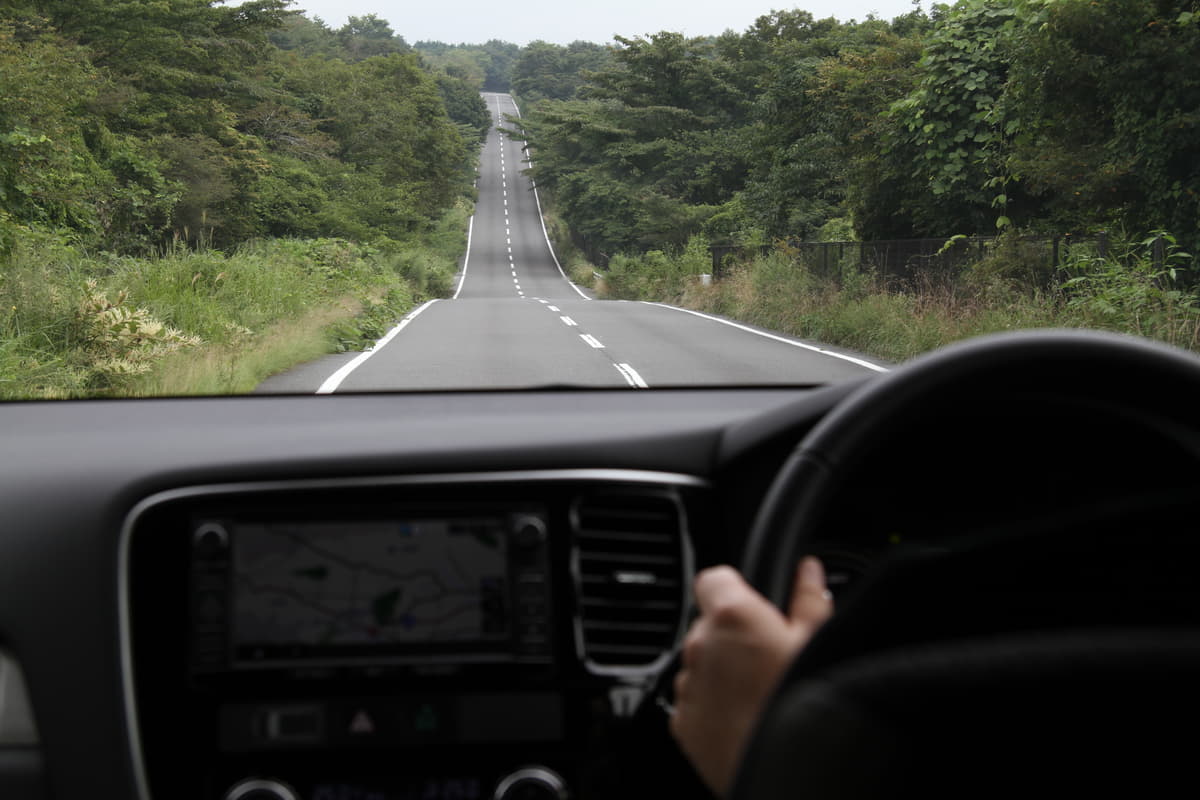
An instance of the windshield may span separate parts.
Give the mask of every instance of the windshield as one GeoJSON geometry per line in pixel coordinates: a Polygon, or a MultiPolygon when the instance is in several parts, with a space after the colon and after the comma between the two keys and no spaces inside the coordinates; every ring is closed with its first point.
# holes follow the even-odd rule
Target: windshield
{"type": "Polygon", "coordinates": [[[959,338],[1032,327],[1100,327],[1200,348],[1200,325],[1192,254],[1200,243],[1200,3],[1188,0],[964,0],[950,5],[891,0],[816,2],[783,11],[752,3],[534,4],[519,14],[484,2],[414,8],[388,0],[165,0],[6,0],[0,21],[0,399],[220,394],[588,387],[638,390],[685,386],[813,386],[868,376],[959,338]]]}

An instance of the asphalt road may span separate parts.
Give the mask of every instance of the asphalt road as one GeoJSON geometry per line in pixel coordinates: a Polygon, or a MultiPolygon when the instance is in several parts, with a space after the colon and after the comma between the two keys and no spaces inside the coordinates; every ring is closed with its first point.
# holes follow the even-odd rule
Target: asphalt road
{"type": "MultiPolygon", "coordinates": [[[[259,392],[334,392],[408,389],[529,387],[559,385],[648,387],[731,383],[757,385],[825,383],[885,368],[863,357],[694,312],[656,303],[595,300],[567,279],[553,253],[543,227],[536,191],[523,170],[527,166],[524,142],[504,137],[493,126],[483,150],[478,179],[479,198],[454,298],[431,302],[414,310],[369,351],[327,357],[266,380],[259,392]]],[[[509,95],[484,93],[496,124],[504,125],[503,115],[519,113],[509,95]]]]}

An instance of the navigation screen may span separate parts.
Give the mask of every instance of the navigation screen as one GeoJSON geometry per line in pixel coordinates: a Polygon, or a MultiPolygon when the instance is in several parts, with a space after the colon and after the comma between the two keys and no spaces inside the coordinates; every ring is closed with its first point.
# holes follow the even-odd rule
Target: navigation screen
{"type": "Polygon", "coordinates": [[[503,654],[510,636],[505,525],[497,517],[416,520],[394,522],[337,522],[239,523],[231,529],[234,580],[232,642],[236,663],[321,658],[480,653],[503,654]]]}

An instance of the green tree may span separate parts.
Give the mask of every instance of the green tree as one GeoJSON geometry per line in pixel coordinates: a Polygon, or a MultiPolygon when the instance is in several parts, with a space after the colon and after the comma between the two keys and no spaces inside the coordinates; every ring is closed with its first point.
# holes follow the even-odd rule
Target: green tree
{"type": "Polygon", "coordinates": [[[908,150],[898,151],[889,146],[893,122],[887,113],[890,106],[913,91],[919,78],[918,64],[922,51],[919,29],[903,27],[907,35],[891,32],[879,35],[871,49],[849,49],[821,62],[807,93],[812,105],[823,109],[832,145],[831,156],[840,164],[843,196],[839,212],[851,220],[858,236],[863,239],[889,239],[911,237],[915,228],[912,216],[900,210],[913,185],[912,161],[908,150]]]}
{"type": "Polygon", "coordinates": [[[586,42],[574,42],[566,47],[538,40],[533,42],[522,49],[512,68],[512,91],[525,101],[532,102],[542,99],[567,100],[575,98],[588,73],[606,68],[611,60],[609,48],[586,42]]]}
{"type": "Polygon", "coordinates": [[[364,16],[349,16],[347,22],[336,34],[342,52],[347,60],[356,61],[375,56],[409,52],[410,48],[401,36],[395,33],[388,22],[374,14],[368,14],[364,16]]]}
{"type": "Polygon", "coordinates": [[[490,40],[482,45],[464,44],[452,45],[440,42],[418,41],[413,48],[421,54],[426,64],[433,68],[468,80],[479,90],[505,92],[510,90],[512,66],[520,51],[519,45],[499,40],[490,40]]]}
{"type": "Polygon", "coordinates": [[[467,138],[484,140],[491,126],[492,117],[483,98],[465,79],[444,73],[436,73],[436,83],[448,116],[451,120],[465,129],[467,138]]]}
{"type": "Polygon", "coordinates": [[[1074,0],[1029,0],[1024,4],[1030,21],[1016,44],[1005,101],[1006,114],[1019,124],[1008,167],[1031,198],[1030,216],[1040,225],[1057,229],[1117,226],[1136,231],[1171,229],[1191,251],[1200,245],[1200,80],[1194,65],[1200,62],[1200,4],[1189,0],[1111,0],[1098,4],[1074,0]]]}
{"type": "Polygon", "coordinates": [[[0,106],[0,208],[11,222],[43,222],[87,231],[97,224],[93,203],[106,181],[84,143],[83,134],[87,124],[87,106],[95,97],[99,75],[87,59],[87,52],[30,19],[26,24],[0,23],[0,73],[4,81],[4,102],[0,106]]]}
{"type": "MultiPolygon", "coordinates": [[[[392,195],[394,200],[391,222],[380,220],[377,224],[398,234],[419,225],[447,206],[466,184],[470,155],[464,140],[448,117],[434,77],[420,67],[416,54],[374,57],[354,64],[318,58],[302,59],[298,69],[287,77],[285,86],[300,97],[307,114],[320,121],[319,130],[336,141],[336,157],[379,182],[379,196],[392,195]]],[[[360,192],[360,180],[341,183],[360,192]]],[[[370,203],[375,208],[386,206],[386,200],[370,203]]]]}
{"type": "Polygon", "coordinates": [[[745,169],[745,146],[736,125],[744,120],[749,106],[730,80],[733,66],[720,59],[710,39],[689,39],[677,33],[663,32],[647,38],[619,39],[608,67],[590,74],[575,101],[544,101],[530,110],[523,123],[535,152],[533,172],[539,183],[554,191],[568,220],[595,253],[683,244],[739,189],[745,169]]]}
{"type": "MultiPolygon", "coordinates": [[[[0,10],[0,69],[6,100],[0,107],[0,250],[26,225],[53,228],[89,243],[123,252],[153,250],[174,239],[228,246],[259,235],[336,235],[376,239],[422,229],[470,185],[471,142],[477,141],[487,114],[478,95],[459,81],[423,71],[414,54],[353,59],[340,38],[323,25],[284,11],[286,0],[253,0],[234,8],[209,0],[12,0],[0,10]],[[448,118],[447,103],[459,119],[448,118]]],[[[402,43],[377,16],[352,19],[346,31],[352,42],[402,43]]]]}
{"type": "Polygon", "coordinates": [[[810,237],[831,218],[844,214],[848,162],[844,148],[847,135],[853,135],[844,123],[845,108],[816,95],[825,64],[874,51],[889,34],[889,25],[881,21],[842,24],[832,19],[815,21],[809,13],[779,12],[760,18],[742,39],[739,51],[747,56],[746,72],[760,88],[754,110],[756,125],[748,132],[755,154],[744,196],[744,206],[754,227],[773,237],[810,237]]]}

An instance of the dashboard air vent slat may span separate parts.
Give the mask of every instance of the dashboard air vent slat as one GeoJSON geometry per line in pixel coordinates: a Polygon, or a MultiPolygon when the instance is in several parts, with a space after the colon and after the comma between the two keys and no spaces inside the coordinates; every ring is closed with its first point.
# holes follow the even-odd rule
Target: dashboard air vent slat
{"type": "Polygon", "coordinates": [[[666,493],[632,493],[595,494],[578,498],[573,508],[574,562],[579,611],[577,642],[581,656],[591,669],[609,673],[649,668],[672,650],[681,631],[686,604],[686,547],[683,512],[677,498],[666,493]]]}

